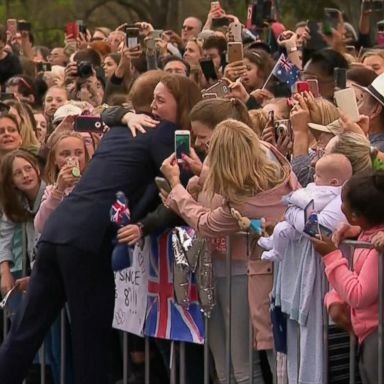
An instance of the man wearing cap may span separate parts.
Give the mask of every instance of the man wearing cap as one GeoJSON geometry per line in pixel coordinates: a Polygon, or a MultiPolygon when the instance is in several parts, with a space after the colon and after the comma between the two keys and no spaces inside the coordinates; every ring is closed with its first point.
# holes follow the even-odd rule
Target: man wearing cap
{"type": "Polygon", "coordinates": [[[355,85],[363,90],[363,96],[358,105],[360,114],[369,117],[369,126],[368,137],[371,145],[384,152],[384,74],[380,74],[368,87],[362,87],[355,84],[355,85]]]}

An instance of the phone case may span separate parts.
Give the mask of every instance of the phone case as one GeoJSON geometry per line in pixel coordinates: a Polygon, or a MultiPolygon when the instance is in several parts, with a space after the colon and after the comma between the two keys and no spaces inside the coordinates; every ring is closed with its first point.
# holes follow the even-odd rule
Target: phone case
{"type": "Polygon", "coordinates": [[[297,81],[296,84],[296,92],[299,93],[309,92],[310,90],[310,89],[309,85],[307,81],[297,81]]]}
{"type": "Polygon", "coordinates": [[[359,122],[360,116],[356,100],[355,94],[352,88],[346,88],[337,91],[333,94],[337,105],[343,113],[347,116],[354,122],[359,122]]]}
{"type": "Polygon", "coordinates": [[[74,131],[81,132],[91,132],[102,133],[103,129],[103,125],[102,121],[100,117],[90,116],[83,116],[79,115],[75,120],[74,127],[74,131]]]}
{"type": "Polygon", "coordinates": [[[155,177],[155,181],[156,185],[159,190],[162,189],[169,193],[170,193],[172,188],[166,179],[161,177],[155,177]]]}
{"type": "Polygon", "coordinates": [[[242,42],[242,26],[240,23],[234,22],[229,25],[229,31],[231,39],[233,39],[229,41],[238,42],[242,42]]]}
{"type": "Polygon", "coordinates": [[[217,95],[217,97],[223,98],[230,93],[230,91],[227,85],[224,81],[218,81],[218,82],[214,84],[210,87],[205,90],[204,93],[213,93],[217,95]]]}
{"type": "Polygon", "coordinates": [[[236,61],[239,61],[243,59],[243,44],[239,42],[229,42],[227,48],[228,57],[227,59],[228,63],[232,63],[236,61]]]}

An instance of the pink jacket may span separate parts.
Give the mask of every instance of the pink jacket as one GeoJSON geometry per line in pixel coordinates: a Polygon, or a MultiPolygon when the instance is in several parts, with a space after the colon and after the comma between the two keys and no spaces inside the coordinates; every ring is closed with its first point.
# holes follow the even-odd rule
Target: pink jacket
{"type": "MultiPolygon", "coordinates": [[[[325,265],[325,271],[329,281],[333,288],[325,297],[325,303],[328,309],[333,303],[347,302],[351,308],[351,318],[353,329],[361,344],[367,336],[378,328],[378,252],[374,249],[361,249],[357,248],[353,256],[354,272],[349,269],[347,260],[338,249],[322,258],[325,265]]],[[[359,237],[359,241],[363,241],[370,242],[371,238],[378,232],[384,230],[384,226],[380,226],[361,233],[359,237]]]]}
{"type": "Polygon", "coordinates": [[[68,196],[72,191],[73,187],[66,189],[63,195],[55,193],[54,189],[54,185],[48,185],[45,190],[40,207],[35,217],[34,222],[35,227],[38,233],[41,233],[47,220],[53,211],[59,206],[62,201],[64,197],[68,196]]]}
{"type": "MultiPolygon", "coordinates": [[[[240,259],[247,260],[247,240],[245,236],[232,234],[239,231],[238,223],[232,216],[230,212],[231,207],[235,208],[244,216],[251,218],[259,218],[263,217],[268,221],[274,222],[280,220],[286,208],[281,201],[283,196],[298,188],[298,183],[295,175],[291,170],[289,162],[273,147],[263,143],[274,155],[289,175],[283,183],[268,191],[259,193],[242,204],[228,204],[220,195],[215,195],[211,201],[205,193],[199,193],[198,203],[180,184],[173,189],[168,197],[167,204],[185,220],[190,226],[198,231],[203,237],[219,238],[230,234],[231,248],[231,255],[233,259],[240,259]]],[[[260,350],[271,349],[273,344],[269,310],[269,294],[272,289],[272,276],[273,270],[271,262],[265,262],[260,259],[261,251],[255,242],[251,242],[251,254],[248,262],[249,284],[249,302],[255,339],[255,347],[260,350]]],[[[219,252],[217,247],[212,256],[222,257],[225,249],[219,252]]],[[[198,182],[203,185],[204,173],[198,182]]]]}

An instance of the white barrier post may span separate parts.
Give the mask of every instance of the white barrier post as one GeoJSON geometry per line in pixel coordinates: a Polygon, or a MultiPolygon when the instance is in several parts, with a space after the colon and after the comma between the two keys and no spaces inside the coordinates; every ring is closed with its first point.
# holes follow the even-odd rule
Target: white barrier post
{"type": "Polygon", "coordinates": [[[231,382],[230,378],[231,378],[231,327],[232,303],[231,299],[232,283],[232,276],[231,253],[231,245],[230,238],[228,235],[226,238],[226,273],[227,279],[226,281],[227,285],[226,289],[227,293],[227,304],[226,308],[227,318],[228,319],[226,327],[226,382],[229,383],[231,382]]]}

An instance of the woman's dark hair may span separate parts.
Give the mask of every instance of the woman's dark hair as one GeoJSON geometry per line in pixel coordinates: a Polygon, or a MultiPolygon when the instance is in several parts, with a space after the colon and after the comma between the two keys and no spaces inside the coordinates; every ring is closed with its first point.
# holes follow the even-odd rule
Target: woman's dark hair
{"type": "Polygon", "coordinates": [[[102,65],[101,58],[100,54],[95,50],[91,48],[85,48],[87,49],[82,49],[76,52],[73,58],[73,60],[77,63],[83,62],[87,62],[91,63],[93,67],[99,67],[102,65]]]}
{"type": "Polygon", "coordinates": [[[348,203],[351,210],[357,214],[362,216],[370,225],[375,226],[384,223],[384,204],[382,203],[384,200],[384,172],[377,172],[368,176],[355,175],[346,183],[343,189],[343,196],[348,203]]]}
{"type": "Polygon", "coordinates": [[[105,56],[105,57],[109,57],[118,65],[120,62],[121,58],[121,54],[119,53],[110,53],[105,56]]]}
{"type": "Polygon", "coordinates": [[[16,158],[22,158],[29,162],[39,175],[39,168],[37,160],[35,156],[28,152],[23,150],[15,150],[5,155],[2,160],[1,167],[2,182],[0,188],[0,199],[2,208],[7,218],[16,223],[24,222],[32,219],[32,214],[24,207],[21,197],[23,193],[16,189],[13,180],[13,164],[16,158]]]}
{"type": "Polygon", "coordinates": [[[191,121],[198,121],[206,125],[212,130],[214,129],[216,125],[225,120],[230,119],[234,119],[242,122],[250,127],[253,127],[247,108],[242,102],[237,99],[229,99],[214,98],[210,99],[204,99],[198,102],[192,109],[190,113],[190,117],[191,121]]]}
{"type": "Polygon", "coordinates": [[[274,61],[270,54],[268,54],[265,50],[261,49],[250,49],[244,52],[244,58],[246,58],[257,66],[260,74],[259,76],[263,78],[264,80],[268,77],[274,66],[274,61]]]}

